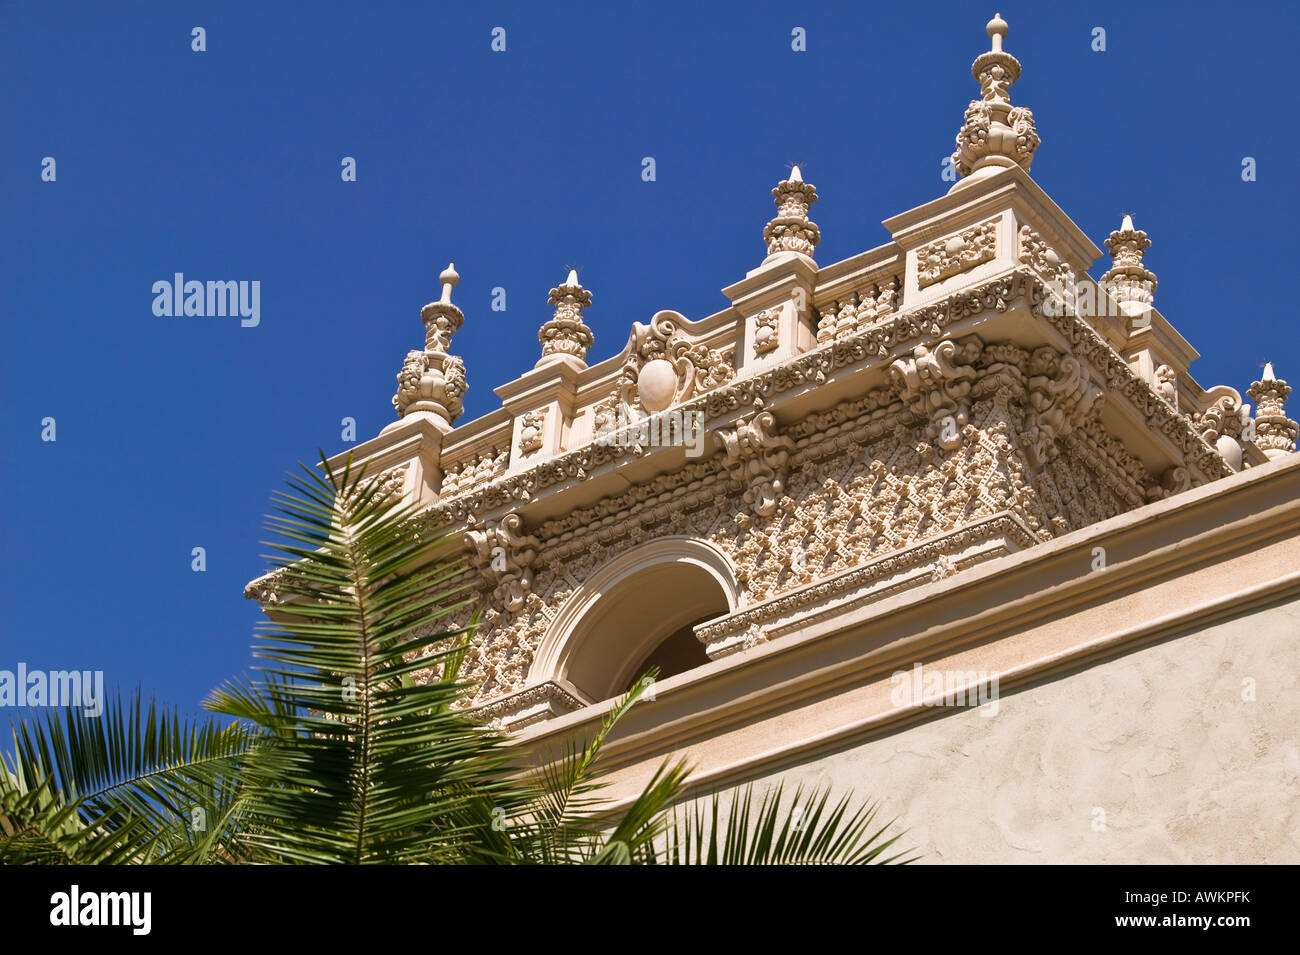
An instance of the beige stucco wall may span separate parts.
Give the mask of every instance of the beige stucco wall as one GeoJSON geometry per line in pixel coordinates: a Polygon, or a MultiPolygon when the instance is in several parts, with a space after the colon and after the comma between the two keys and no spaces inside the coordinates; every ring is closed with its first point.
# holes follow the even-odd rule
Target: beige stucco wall
{"type": "Polygon", "coordinates": [[[1300,863],[1300,599],[1208,626],[1061,677],[1038,682],[1001,696],[996,716],[984,717],[978,709],[940,709],[936,718],[757,779],[756,788],[775,781],[820,783],[882,801],[883,815],[897,815],[910,830],[906,840],[931,863],[1300,863]],[[1253,680],[1254,701],[1242,699],[1253,680]]]}

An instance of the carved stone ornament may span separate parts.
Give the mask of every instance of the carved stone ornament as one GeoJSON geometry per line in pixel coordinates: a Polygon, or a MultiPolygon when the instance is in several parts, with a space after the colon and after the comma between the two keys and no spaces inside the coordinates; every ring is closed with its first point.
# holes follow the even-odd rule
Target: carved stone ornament
{"type": "Polygon", "coordinates": [[[1204,441],[1216,450],[1234,470],[1239,470],[1243,463],[1242,440],[1250,420],[1247,408],[1243,406],[1239,392],[1228,386],[1221,385],[1208,390],[1205,396],[1209,403],[1201,414],[1193,416],[1194,427],[1199,431],[1204,441]]]}
{"type": "Polygon", "coordinates": [[[951,236],[937,240],[919,248],[917,252],[918,287],[922,289],[994,259],[997,253],[997,221],[993,220],[969,228],[951,236]]]}
{"type": "Polygon", "coordinates": [[[1028,401],[1030,409],[1024,433],[1017,440],[1032,467],[1041,468],[1059,454],[1058,441],[1070,433],[1092,414],[1099,412],[1104,402],[1104,390],[1092,383],[1090,370],[1072,355],[1058,353],[1048,346],[1042,346],[1032,353],[1029,370],[1028,401]]]}
{"type": "Polygon", "coordinates": [[[777,214],[764,228],[763,236],[767,246],[769,257],[782,252],[796,252],[811,258],[820,239],[819,227],[808,218],[810,206],[818,200],[815,187],[803,181],[800,169],[797,165],[792,168],[790,179],[781,182],[771,191],[778,209],[777,214]]]}
{"type": "Polygon", "coordinates": [[[409,462],[383,471],[377,483],[377,494],[387,502],[394,503],[401,499],[405,489],[407,474],[410,468],[409,462]]]}
{"type": "Polygon", "coordinates": [[[744,499],[759,517],[769,517],[775,512],[784,489],[785,473],[794,444],[789,437],[777,434],[775,417],[769,411],[761,411],[738,420],[734,428],[721,430],[715,435],[725,452],[724,466],[736,483],[745,488],[744,499]]]}
{"type": "Polygon", "coordinates": [[[672,311],[661,311],[655,315],[649,325],[635,323],[631,337],[631,353],[624,365],[617,392],[625,417],[635,417],[633,412],[638,409],[649,414],[654,414],[732,380],[736,374],[730,356],[693,342],[679,329],[678,320],[683,317],[672,311]]]}
{"type": "Polygon", "coordinates": [[[1285,412],[1285,401],[1292,390],[1286,381],[1275,378],[1272,363],[1267,363],[1261,380],[1253,383],[1248,391],[1248,396],[1257,401],[1254,442],[1266,456],[1273,458],[1294,452],[1298,433],[1297,422],[1288,418],[1285,412]]]}
{"type": "Polygon", "coordinates": [[[1156,370],[1155,375],[1156,379],[1155,388],[1156,393],[1170,404],[1174,410],[1178,410],[1179,404],[1176,372],[1168,364],[1162,364],[1156,370]]]}
{"type": "Polygon", "coordinates": [[[968,398],[976,372],[970,363],[979,356],[982,346],[977,338],[971,336],[958,342],[944,341],[931,348],[924,345],[915,346],[912,357],[895,360],[890,367],[891,379],[905,402],[917,416],[928,421],[927,434],[946,450],[953,450],[962,443],[962,431],[968,422],[969,403],[968,398]]]}
{"type": "Polygon", "coordinates": [[[1040,274],[1047,282],[1064,290],[1068,296],[1073,296],[1076,282],[1076,274],[1060,256],[1037,232],[1027,225],[1023,225],[1018,232],[1018,260],[1040,274]]]}
{"type": "Polygon", "coordinates": [[[462,359],[448,354],[452,334],[463,325],[464,317],[460,309],[451,302],[452,289],[460,278],[451,263],[439,276],[443,292],[439,301],[425,305],[420,314],[425,327],[426,346],[424,351],[409,351],[397,377],[398,389],[392,400],[399,419],[416,412],[430,413],[450,428],[463,411],[463,397],[468,388],[462,359]]]}
{"type": "Polygon", "coordinates": [[[543,431],[546,414],[545,409],[534,409],[523,414],[521,418],[521,424],[519,440],[519,450],[521,454],[527,455],[540,450],[543,446],[543,431]]]}
{"type": "Polygon", "coordinates": [[[1011,106],[1008,91],[1020,76],[1021,66],[1016,58],[1002,50],[1002,41],[1008,30],[1007,23],[996,16],[985,28],[992,41],[992,49],[978,57],[972,65],[972,74],[981,85],[981,98],[970,103],[965,113],[964,123],[956,138],[956,149],[951,158],[956,172],[963,177],[969,177],[979,170],[1018,165],[1028,173],[1036,149],[1040,143],[1031,112],[1028,108],[1011,106]]]}
{"type": "Polygon", "coordinates": [[[1142,318],[1150,311],[1157,286],[1157,276],[1143,265],[1144,252],[1153,244],[1146,233],[1135,229],[1131,215],[1124,215],[1120,230],[1113,231],[1104,243],[1112,257],[1112,267],[1102,275],[1099,284],[1118,305],[1120,314],[1128,318],[1142,318]]]}
{"type": "Polygon", "coordinates": [[[779,346],[778,329],[778,321],[781,311],[781,306],[764,309],[753,317],[755,330],[753,344],[753,349],[755,357],[775,351],[779,346]]]}
{"type": "Polygon", "coordinates": [[[460,357],[436,351],[409,351],[397,377],[398,389],[393,398],[393,404],[399,418],[413,412],[428,411],[452,425],[463,411],[463,397],[467,389],[464,365],[460,357]]]}
{"type": "Polygon", "coordinates": [[[850,335],[855,332],[887,317],[897,310],[898,293],[902,281],[898,276],[893,276],[883,281],[868,285],[861,290],[823,306],[819,312],[819,320],[817,328],[817,342],[823,343],[850,335]]]}
{"type": "Polygon", "coordinates": [[[532,566],[540,548],[538,539],[523,532],[523,518],[516,512],[511,512],[495,523],[489,523],[483,528],[466,531],[462,538],[470,550],[472,562],[493,589],[492,598],[508,613],[515,613],[523,608],[533,580],[532,566]]]}
{"type": "Polygon", "coordinates": [[[542,326],[538,336],[542,346],[542,356],[536,365],[542,365],[557,357],[569,356],[584,363],[588,350],[594,342],[594,336],[582,317],[583,310],[591,305],[592,294],[579,284],[576,270],[570,270],[567,281],[562,285],[552,289],[549,294],[548,304],[555,307],[553,318],[542,326]]]}

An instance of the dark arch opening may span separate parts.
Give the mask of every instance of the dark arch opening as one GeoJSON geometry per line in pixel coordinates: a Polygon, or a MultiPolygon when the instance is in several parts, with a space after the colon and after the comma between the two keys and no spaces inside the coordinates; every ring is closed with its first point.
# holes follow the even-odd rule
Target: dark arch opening
{"type": "Polygon", "coordinates": [[[693,631],[694,627],[721,614],[710,613],[678,629],[660,643],[638,664],[623,691],[625,692],[652,667],[659,667],[658,679],[665,679],[709,662],[704,646],[696,637],[693,631]]]}

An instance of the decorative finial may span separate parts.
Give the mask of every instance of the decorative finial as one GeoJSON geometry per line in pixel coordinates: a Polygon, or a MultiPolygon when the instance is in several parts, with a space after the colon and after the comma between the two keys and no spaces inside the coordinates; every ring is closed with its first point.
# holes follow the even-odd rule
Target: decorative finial
{"type": "Polygon", "coordinates": [[[421,311],[421,318],[425,326],[426,342],[424,351],[410,351],[397,378],[399,386],[392,402],[399,418],[418,415],[431,421],[442,431],[450,430],[463,410],[463,397],[468,388],[462,359],[448,353],[452,336],[464,323],[464,314],[451,301],[452,288],[460,281],[452,263],[438,276],[442,286],[440,300],[425,305],[421,311]]]}
{"type": "Polygon", "coordinates": [[[443,287],[440,302],[443,304],[451,304],[451,289],[459,282],[459,275],[454,269],[454,263],[449,263],[448,267],[439,276],[439,280],[443,287]]]}
{"type": "Polygon", "coordinates": [[[999,13],[995,13],[995,17],[986,24],[986,31],[992,41],[991,52],[1002,52],[1002,40],[1007,34],[1009,28],[1007,22],[1002,19],[999,13]]]}
{"type": "Polygon", "coordinates": [[[794,165],[788,179],[780,182],[772,191],[778,214],[764,228],[763,237],[767,244],[768,254],[766,261],[783,252],[793,252],[812,258],[815,249],[820,240],[820,230],[808,217],[811,205],[817,201],[818,197],[814,186],[804,182],[799,165],[794,165]]]}
{"type": "Polygon", "coordinates": [[[577,360],[584,368],[586,355],[595,339],[589,327],[584,324],[582,317],[583,310],[591,305],[592,294],[579,283],[576,269],[571,269],[565,283],[551,290],[547,302],[556,308],[553,318],[541,327],[538,337],[542,344],[542,355],[535,367],[567,357],[577,360]]]}
{"type": "Polygon", "coordinates": [[[1151,309],[1157,284],[1156,276],[1143,265],[1144,252],[1153,244],[1146,233],[1135,229],[1131,214],[1125,214],[1120,229],[1111,233],[1104,244],[1112,256],[1112,267],[1100,278],[1100,284],[1118,304],[1121,315],[1130,318],[1144,315],[1151,309]]]}
{"type": "Polygon", "coordinates": [[[1247,393],[1257,404],[1254,420],[1256,425],[1254,442],[1266,456],[1272,459],[1294,452],[1300,428],[1295,421],[1286,417],[1285,402],[1292,390],[1285,380],[1276,379],[1271,363],[1266,363],[1261,380],[1253,383],[1247,393]]]}
{"type": "Polygon", "coordinates": [[[1036,149],[1039,143],[1031,111],[1026,107],[1011,107],[1008,91],[1021,75],[1021,66],[1016,58],[1002,49],[1002,41],[1008,31],[1008,24],[997,14],[985,27],[992,41],[991,49],[977,57],[972,66],[972,74],[981,86],[981,99],[972,101],[966,111],[964,124],[958,134],[952,160],[960,179],[950,191],[955,191],[971,181],[994,173],[999,169],[1018,165],[1028,173],[1036,149]]]}

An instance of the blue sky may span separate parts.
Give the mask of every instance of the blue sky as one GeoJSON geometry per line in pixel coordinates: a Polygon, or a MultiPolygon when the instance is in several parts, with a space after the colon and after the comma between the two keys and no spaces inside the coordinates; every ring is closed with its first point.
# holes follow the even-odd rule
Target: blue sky
{"type": "MultiPolygon", "coordinates": [[[[103,669],[109,687],[138,687],[192,714],[211,687],[246,668],[258,608],[241,597],[244,583],[264,570],[262,516],[286,469],[342,449],[340,419],[354,416],[363,441],[394,418],[390,400],[405,351],[422,344],[420,306],[438,296],[437,274],[453,259],[462,278],[454,296],[467,318],[451,349],[465,359],[470,385],[463,422],[499,406],[492,390],[534,364],[549,291],[574,266],[592,293],[593,362],[621,350],[631,325],[666,307],[698,319],[727,305],[719,290],[761,262],[772,187],[796,161],[822,196],[812,213],[824,236],[816,257],[823,266],[889,240],[879,221],[943,194],[940,169],[976,87],[969,64],[986,47],[991,4],[564,4],[106,3],[0,3],[4,149],[0,154],[3,284],[0,668],[103,669]],[[151,285],[179,271],[190,278],[260,281],[261,320],[155,317],[151,285]],[[340,181],[343,156],[356,157],[357,182],[340,181]],[[206,548],[207,572],[190,570],[194,546],[206,548]],[[489,309],[492,288],[506,289],[506,312],[489,309]],[[493,27],[506,28],[506,52],[490,50],[493,27]],[[191,51],[192,27],[206,29],[206,52],[191,51]],[[807,52],[791,51],[793,28],[807,30],[807,52]],[[644,156],[656,158],[657,181],[641,181],[644,156]],[[43,418],[56,419],[57,441],[41,441],[43,418]],[[45,156],[56,160],[56,181],[40,179],[45,156]]],[[[1146,263],[1160,276],[1156,304],[1203,355],[1191,371],[1206,386],[1226,382],[1244,391],[1268,358],[1283,378],[1300,379],[1300,336],[1285,286],[1296,261],[1296,4],[1003,4],[1010,50],[1025,68],[1011,101],[1033,108],[1041,139],[1033,177],[1099,246],[1127,209],[1154,241],[1146,263]],[[1245,156],[1257,160],[1257,182],[1242,182],[1245,156]],[[1106,29],[1106,52],[1091,50],[1093,28],[1106,29]]]]}

